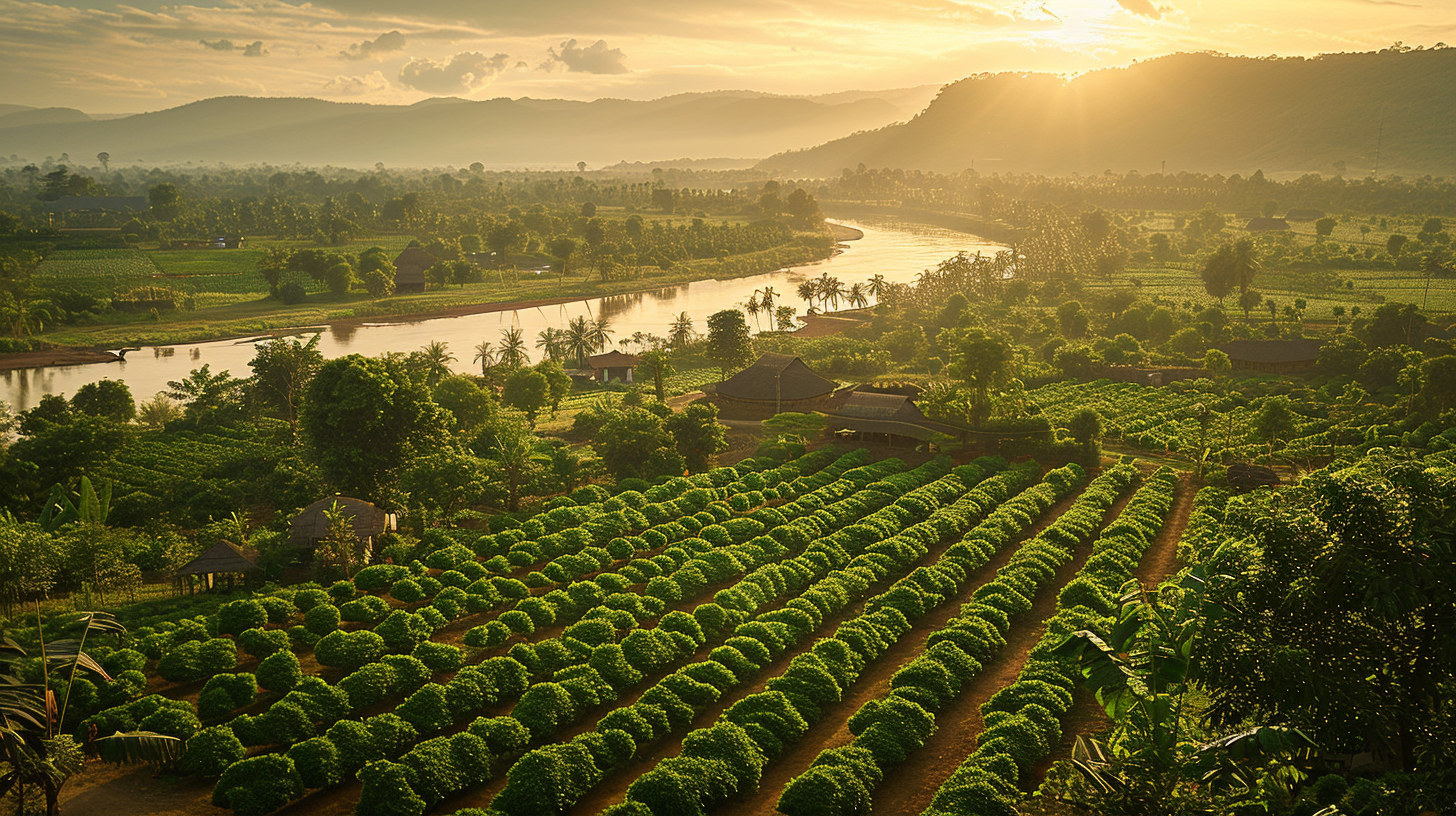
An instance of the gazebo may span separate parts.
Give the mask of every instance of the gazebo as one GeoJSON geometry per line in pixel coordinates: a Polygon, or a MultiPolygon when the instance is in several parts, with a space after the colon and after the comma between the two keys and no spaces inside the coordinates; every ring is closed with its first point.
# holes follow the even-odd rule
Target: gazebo
{"type": "Polygon", "coordinates": [[[219,541],[196,558],[176,571],[176,579],[180,587],[195,589],[196,585],[186,579],[192,576],[198,576],[205,589],[210,590],[217,586],[217,576],[226,576],[227,587],[231,590],[240,574],[245,580],[252,574],[262,569],[238,547],[226,541],[219,541]]]}
{"type": "Polygon", "coordinates": [[[426,271],[436,263],[437,259],[417,244],[412,244],[398,255],[393,263],[396,269],[395,282],[395,293],[420,293],[426,290],[426,271]]]}
{"type": "Polygon", "coordinates": [[[346,515],[351,517],[355,535],[364,542],[372,544],[374,537],[388,530],[396,530],[397,520],[395,515],[387,512],[364,500],[339,495],[322,498],[308,506],[294,519],[290,527],[289,545],[301,548],[312,548],[329,535],[329,521],[325,513],[336,503],[346,515]]]}

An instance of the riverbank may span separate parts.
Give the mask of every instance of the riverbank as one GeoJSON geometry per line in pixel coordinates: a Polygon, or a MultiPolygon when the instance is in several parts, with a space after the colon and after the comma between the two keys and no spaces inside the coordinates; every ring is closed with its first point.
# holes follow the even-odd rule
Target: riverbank
{"type": "Polygon", "coordinates": [[[205,310],[167,314],[160,322],[141,315],[124,322],[68,327],[42,335],[41,340],[51,345],[45,349],[0,355],[0,371],[117,361],[122,358],[107,349],[144,346],[160,346],[273,336],[286,336],[321,328],[345,330],[373,324],[406,323],[482,314],[536,309],[589,299],[636,295],[705,280],[739,278],[817,262],[838,255],[842,244],[864,238],[862,230],[828,222],[832,242],[826,251],[798,243],[732,258],[731,266],[715,261],[697,261],[669,271],[654,270],[628,281],[575,280],[565,283],[550,275],[516,273],[508,283],[508,273],[492,273],[496,281],[435,289],[425,293],[371,301],[359,294],[348,300],[326,300],[314,295],[307,303],[287,306],[271,298],[205,310]]]}
{"type": "Polygon", "coordinates": [[[822,201],[821,206],[830,217],[847,218],[882,218],[889,216],[913,223],[936,226],[990,239],[997,242],[1013,244],[1026,237],[1026,231],[1011,226],[998,221],[992,221],[964,213],[936,211],[894,204],[880,204],[846,201],[822,201]]]}

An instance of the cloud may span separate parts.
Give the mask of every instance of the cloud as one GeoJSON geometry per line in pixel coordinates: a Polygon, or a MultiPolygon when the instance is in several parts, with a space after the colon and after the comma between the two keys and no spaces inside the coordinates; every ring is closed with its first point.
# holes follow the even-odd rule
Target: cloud
{"type": "Polygon", "coordinates": [[[1118,4],[1125,10],[1133,14],[1155,20],[1161,19],[1163,15],[1172,9],[1156,5],[1149,0],[1117,0],[1118,4]]]}
{"type": "Polygon", "coordinates": [[[389,90],[391,82],[378,70],[362,76],[351,76],[339,75],[324,83],[323,89],[326,94],[341,96],[354,96],[375,94],[389,90]]]}
{"type": "Polygon", "coordinates": [[[399,30],[392,30],[379,36],[371,41],[365,41],[350,45],[348,50],[339,52],[339,56],[351,60],[363,60],[377,55],[402,50],[406,43],[406,37],[399,30]]]}
{"type": "Polygon", "coordinates": [[[549,58],[545,64],[548,68],[557,64],[565,65],[568,71],[601,74],[618,74],[627,73],[628,69],[625,64],[626,56],[622,50],[610,48],[604,40],[599,40],[585,48],[578,47],[577,39],[571,39],[562,44],[559,54],[555,49],[548,49],[549,58]]]}
{"type": "Polygon", "coordinates": [[[261,40],[255,41],[246,45],[238,45],[227,39],[219,39],[214,41],[200,40],[201,44],[208,49],[225,52],[240,51],[244,57],[256,57],[265,56],[269,53],[261,40]]]}
{"type": "Polygon", "coordinates": [[[489,57],[480,52],[460,52],[444,61],[437,61],[426,58],[411,58],[400,70],[399,81],[406,86],[432,93],[449,93],[472,90],[485,86],[496,76],[506,69],[509,58],[507,54],[499,53],[489,57]]]}

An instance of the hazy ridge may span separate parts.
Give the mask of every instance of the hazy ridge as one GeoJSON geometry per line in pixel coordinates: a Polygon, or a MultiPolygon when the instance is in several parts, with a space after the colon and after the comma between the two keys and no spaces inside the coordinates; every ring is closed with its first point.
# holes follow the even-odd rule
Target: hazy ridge
{"type": "Polygon", "coordinates": [[[920,115],[908,122],[838,139],[813,149],[776,155],[760,165],[789,175],[827,175],[860,165],[958,173],[973,166],[980,172],[1099,173],[1107,170],[1157,173],[1165,160],[1168,171],[1296,173],[1368,175],[1379,161],[1380,174],[1451,174],[1456,166],[1456,48],[1438,50],[1329,55],[1315,58],[1260,59],[1201,54],[1180,54],[1087,74],[1069,81],[1047,74],[1001,74],[976,76],[948,85],[920,115]]]}
{"type": "Polygon", "coordinates": [[[849,92],[820,99],[733,91],[671,96],[649,101],[602,99],[589,102],[529,98],[476,101],[442,98],[406,106],[342,103],[306,98],[221,97],[120,119],[96,120],[79,111],[0,106],[0,155],[14,154],[33,160],[66,153],[87,159],[105,150],[114,162],[261,162],[370,166],[379,161],[391,165],[467,165],[478,160],[490,167],[567,166],[583,160],[591,165],[713,156],[761,157],[910,118],[934,94],[933,86],[882,92],[849,92]]]}

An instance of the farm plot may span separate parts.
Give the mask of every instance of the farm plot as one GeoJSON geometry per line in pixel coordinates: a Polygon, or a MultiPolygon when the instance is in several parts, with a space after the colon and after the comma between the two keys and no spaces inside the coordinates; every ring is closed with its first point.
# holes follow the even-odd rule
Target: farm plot
{"type": "Polygon", "coordinates": [[[89,250],[60,250],[52,253],[35,269],[34,282],[43,289],[52,291],[69,290],[107,299],[117,290],[127,290],[152,283],[160,272],[147,254],[135,249],[93,249],[89,250]]]}
{"type": "Polygon", "coordinates": [[[935,507],[988,476],[1000,466],[950,468],[942,459],[909,471],[896,460],[871,464],[862,452],[838,457],[820,452],[781,466],[755,461],[613,497],[596,487],[581,490],[518,528],[486,536],[440,534],[410,566],[378,565],[327,588],[297,589],[227,605],[215,616],[137,629],[125,647],[107,652],[117,678],[83,709],[82,729],[104,734],[141,727],[190,739],[180,769],[196,776],[221,775],[212,799],[241,813],[267,812],[313,788],[309,801],[354,797],[360,812],[373,812],[369,790],[395,789],[401,769],[437,760],[446,743],[475,757],[470,775],[416,782],[422,802],[486,781],[480,774],[611,701],[622,690],[651,685],[641,698],[670,701],[675,689],[692,697],[687,658],[710,645],[756,632],[770,642],[788,626],[770,608],[828,576],[843,551],[825,547],[820,537],[837,533],[870,547],[877,528],[931,515],[935,507]],[[358,773],[364,788],[340,783],[358,773]],[[161,693],[130,699],[149,685],[161,693]]]}

